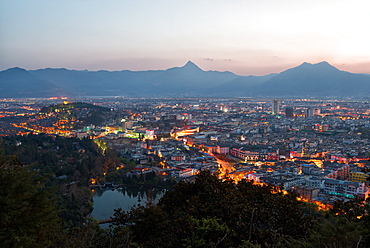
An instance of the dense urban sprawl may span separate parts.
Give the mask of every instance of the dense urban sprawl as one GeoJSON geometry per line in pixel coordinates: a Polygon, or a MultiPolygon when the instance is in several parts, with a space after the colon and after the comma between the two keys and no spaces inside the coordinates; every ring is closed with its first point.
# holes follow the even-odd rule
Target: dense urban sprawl
{"type": "Polygon", "coordinates": [[[106,145],[138,165],[125,176],[141,175],[153,172],[164,179],[191,180],[202,170],[208,170],[237,181],[244,179],[251,180],[255,183],[275,184],[283,189],[297,192],[304,200],[331,204],[338,199],[367,198],[369,193],[370,151],[370,104],[366,101],[355,100],[269,99],[158,99],[97,98],[79,100],[73,103],[65,99],[1,100],[0,105],[0,136],[42,133],[71,137],[99,139],[106,145]],[[54,107],[44,108],[50,105],[54,107]]]}

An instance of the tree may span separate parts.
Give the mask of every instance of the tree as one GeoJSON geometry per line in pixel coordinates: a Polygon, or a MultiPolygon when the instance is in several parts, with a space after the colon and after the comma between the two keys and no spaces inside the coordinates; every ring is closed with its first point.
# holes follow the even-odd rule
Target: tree
{"type": "Polygon", "coordinates": [[[345,217],[340,216],[336,217],[325,218],[321,219],[321,223],[311,230],[312,234],[310,236],[309,245],[308,247],[316,248],[319,247],[338,248],[357,247],[369,247],[365,244],[361,245],[364,233],[364,229],[359,225],[353,222],[348,221],[345,217]]]}
{"type": "Polygon", "coordinates": [[[153,204],[148,204],[146,207],[142,206],[137,207],[128,212],[124,211],[120,209],[115,210],[113,220],[113,224],[119,226],[115,230],[116,233],[122,232],[123,229],[126,229],[126,225],[130,229],[125,231],[134,234],[134,241],[138,242],[144,247],[173,247],[170,236],[166,236],[171,234],[165,230],[171,231],[171,227],[169,224],[169,220],[166,214],[161,207],[153,204]]]}
{"type": "Polygon", "coordinates": [[[188,237],[183,240],[184,244],[183,243],[184,247],[192,248],[195,247],[216,247],[220,243],[226,238],[230,231],[228,227],[225,223],[221,224],[218,222],[221,220],[214,218],[205,219],[197,220],[199,219],[190,218],[190,222],[192,226],[188,235],[188,237]]]}
{"type": "Polygon", "coordinates": [[[0,157],[0,242],[5,247],[44,247],[50,244],[52,236],[56,235],[56,229],[60,223],[54,200],[52,199],[50,191],[46,190],[40,182],[41,178],[37,177],[35,173],[27,168],[22,166],[16,158],[12,157],[0,157]]]}
{"type": "Polygon", "coordinates": [[[260,244],[266,247],[273,245],[277,247],[292,247],[293,240],[304,241],[308,232],[312,225],[310,216],[305,216],[301,207],[301,203],[297,201],[294,195],[285,195],[279,192],[277,188],[270,185],[262,187],[243,180],[237,184],[230,180],[221,180],[207,171],[202,171],[194,182],[182,182],[175,186],[173,191],[169,191],[162,197],[157,205],[137,208],[125,214],[116,213],[115,220],[127,227],[133,232],[133,240],[144,247],[149,247],[148,244],[157,244],[162,247],[220,247],[240,247],[238,246],[260,244]]]}

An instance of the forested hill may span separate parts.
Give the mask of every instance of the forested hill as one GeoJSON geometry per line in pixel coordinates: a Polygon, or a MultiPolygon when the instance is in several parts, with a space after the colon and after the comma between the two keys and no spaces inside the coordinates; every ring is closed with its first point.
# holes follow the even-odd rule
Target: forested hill
{"type": "Polygon", "coordinates": [[[46,106],[39,111],[42,113],[47,113],[54,112],[59,111],[57,112],[75,109],[77,110],[82,109],[88,109],[106,112],[112,111],[109,108],[95,105],[82,102],[75,102],[73,103],[66,103],[54,105],[46,106]]]}
{"type": "MultiPolygon", "coordinates": [[[[52,190],[54,197],[57,201],[57,207],[60,214],[59,216],[68,227],[81,226],[85,221],[85,217],[92,211],[91,192],[88,186],[90,178],[97,178],[102,177],[105,172],[112,171],[122,163],[114,152],[108,149],[103,154],[101,150],[94,140],[88,139],[67,138],[58,136],[51,136],[40,134],[39,135],[17,136],[8,136],[0,138],[0,156],[7,159],[16,160],[19,165],[32,172],[42,179],[41,181],[46,189],[52,190]]],[[[17,193],[12,191],[11,184],[5,185],[9,191],[9,197],[20,200],[17,197],[17,193]]],[[[22,179],[17,178],[21,181],[11,183],[21,183],[22,179]]],[[[18,204],[16,200],[13,204],[18,204]]]]}
{"type": "Polygon", "coordinates": [[[112,112],[110,108],[104,107],[82,102],[68,102],[60,104],[47,106],[46,106],[41,109],[39,113],[40,117],[43,119],[55,116],[58,119],[72,120],[74,125],[70,125],[75,129],[78,129],[88,125],[99,125],[104,122],[104,121],[112,112]],[[52,113],[52,115],[49,114],[52,113]]]}

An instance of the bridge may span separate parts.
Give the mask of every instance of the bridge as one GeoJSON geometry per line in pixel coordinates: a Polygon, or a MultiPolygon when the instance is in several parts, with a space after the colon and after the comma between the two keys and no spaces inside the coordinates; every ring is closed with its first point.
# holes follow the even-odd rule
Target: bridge
{"type": "Polygon", "coordinates": [[[113,222],[113,220],[111,217],[110,219],[100,220],[99,219],[98,224],[102,224],[111,223],[113,222]]]}

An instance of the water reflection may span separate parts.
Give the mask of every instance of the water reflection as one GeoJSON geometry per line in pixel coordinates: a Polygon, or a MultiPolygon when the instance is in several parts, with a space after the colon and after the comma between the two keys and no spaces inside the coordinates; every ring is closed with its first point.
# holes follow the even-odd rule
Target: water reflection
{"type": "Polygon", "coordinates": [[[138,205],[144,205],[149,202],[157,203],[160,198],[162,197],[166,190],[153,188],[149,190],[145,190],[138,188],[121,188],[119,189],[96,189],[94,193],[93,199],[94,203],[94,209],[92,213],[91,212],[91,217],[100,220],[108,219],[113,216],[114,210],[115,209],[121,208],[126,211],[130,210],[133,206],[138,205]]]}

